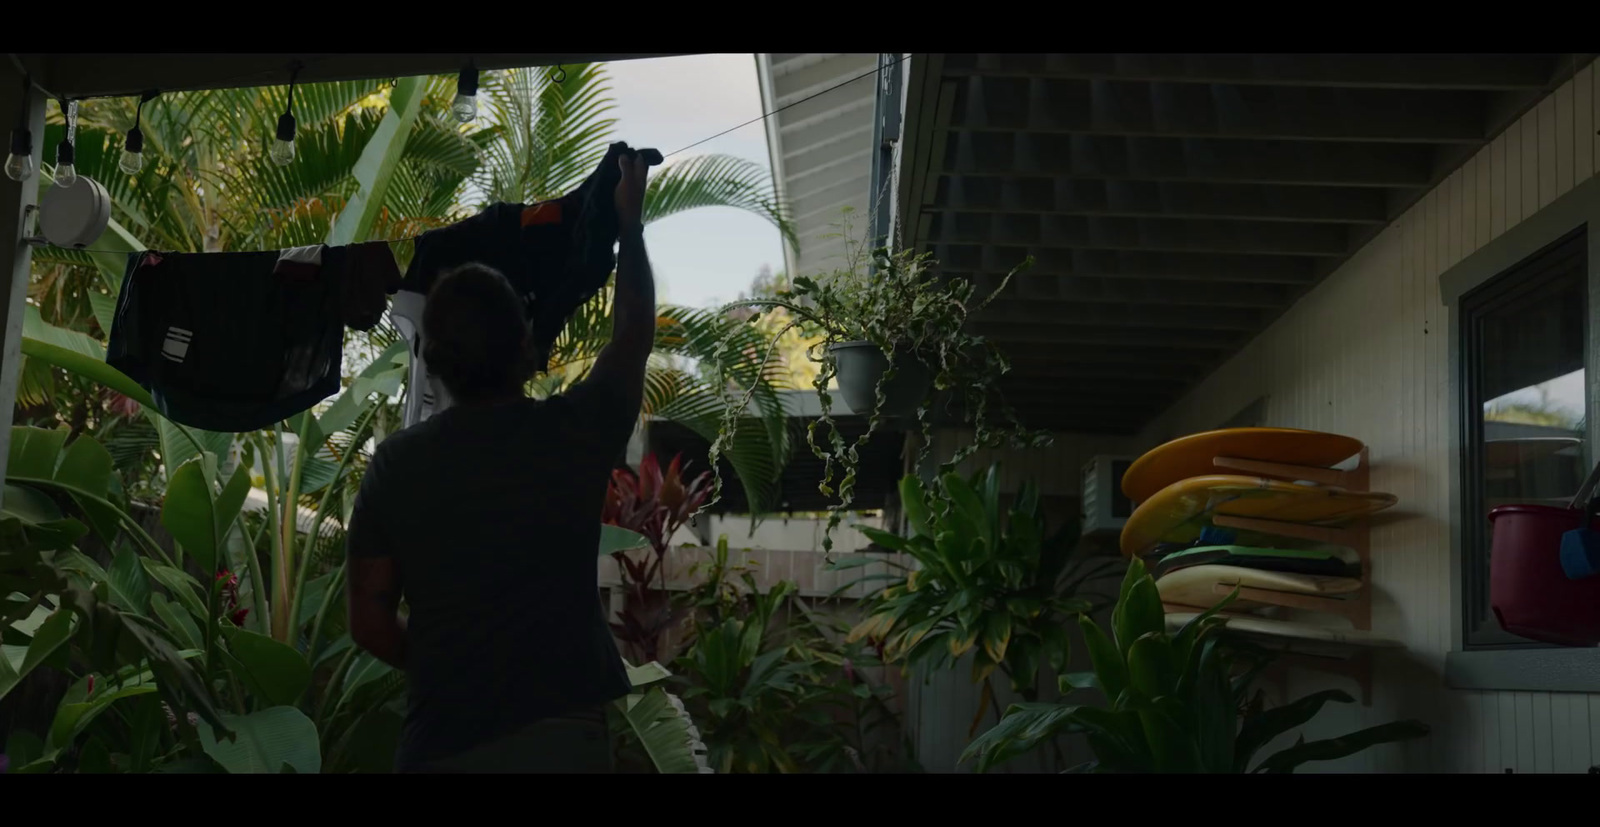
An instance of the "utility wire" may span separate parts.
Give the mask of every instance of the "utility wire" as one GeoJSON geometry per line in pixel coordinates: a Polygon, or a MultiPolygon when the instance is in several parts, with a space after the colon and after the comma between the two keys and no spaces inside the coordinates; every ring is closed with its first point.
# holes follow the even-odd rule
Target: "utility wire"
{"type": "MultiPolygon", "coordinates": [[[[826,88],[806,97],[780,107],[666,154],[662,157],[671,157],[718,138],[767,119],[790,108],[815,99],[871,76],[880,74],[886,66],[879,66],[826,88]]],[[[89,253],[125,254],[130,251],[101,249],[69,248],[47,243],[39,246],[89,253]]],[[[385,241],[389,243],[396,243],[414,240],[420,236],[406,236],[396,239],[375,239],[371,241],[385,241]]],[[[906,54],[888,66],[895,66],[910,58],[912,54],[906,54]]],[[[12,59],[22,71],[22,65],[14,53],[12,59]]],[[[48,91],[35,84],[36,88],[48,95],[48,91]]],[[[255,73],[249,77],[256,76],[263,73],[255,73]]]]}
{"type": "MultiPolygon", "coordinates": [[[[880,66],[803,98],[733,127],[669,153],[665,157],[670,157],[760,121],[793,107],[834,91],[870,76],[878,74],[886,67],[880,66]]],[[[908,53],[889,66],[897,65],[912,57],[908,53]]]]}

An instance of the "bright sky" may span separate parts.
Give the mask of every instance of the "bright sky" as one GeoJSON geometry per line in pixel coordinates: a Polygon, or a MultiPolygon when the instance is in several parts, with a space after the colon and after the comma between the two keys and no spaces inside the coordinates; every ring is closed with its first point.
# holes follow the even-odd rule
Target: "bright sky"
{"type": "MultiPolygon", "coordinates": [[[[618,138],[636,147],[654,147],[667,154],[762,114],[754,54],[719,54],[616,62],[608,65],[615,95],[618,138]]],[[[732,208],[702,208],[652,223],[646,234],[660,301],[689,306],[707,306],[730,300],[747,287],[764,264],[781,271],[784,263],[780,233],[763,218],[732,208]]],[[[769,168],[764,125],[758,122],[696,147],[666,163],[695,155],[724,154],[744,158],[769,168]]]]}
{"type": "Polygon", "coordinates": [[[1501,405],[1522,404],[1536,407],[1543,404],[1552,412],[1564,413],[1576,419],[1582,419],[1585,411],[1585,394],[1584,371],[1581,369],[1540,384],[1508,393],[1486,403],[1486,409],[1501,405]]]}

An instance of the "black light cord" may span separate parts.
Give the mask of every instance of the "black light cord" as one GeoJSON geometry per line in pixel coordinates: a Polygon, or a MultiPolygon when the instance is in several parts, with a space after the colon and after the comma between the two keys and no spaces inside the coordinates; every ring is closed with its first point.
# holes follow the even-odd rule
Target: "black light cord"
{"type": "Polygon", "coordinates": [[[297,77],[303,67],[302,63],[297,61],[290,65],[290,80],[288,88],[286,110],[280,117],[276,129],[276,138],[280,141],[293,142],[296,131],[296,123],[293,113],[294,94],[297,83],[297,77]]]}
{"type": "Polygon", "coordinates": [[[57,101],[61,109],[64,124],[63,137],[56,147],[56,164],[58,169],[64,165],[71,165],[75,163],[75,152],[73,142],[72,115],[71,111],[72,101],[64,98],[57,101]]]}
{"type": "Polygon", "coordinates": [[[141,94],[136,109],[135,123],[125,136],[124,152],[142,154],[143,137],[141,125],[142,121],[142,107],[146,103],[160,95],[160,90],[150,90],[141,94]]]}
{"type": "Polygon", "coordinates": [[[24,73],[22,79],[22,96],[17,118],[16,129],[23,130],[28,130],[28,113],[31,94],[34,85],[31,79],[31,75],[24,73]]]}
{"type": "Polygon", "coordinates": [[[297,61],[290,66],[290,80],[287,93],[287,100],[286,113],[292,114],[293,110],[294,93],[296,88],[298,75],[303,67],[302,63],[297,61]]]}
{"type": "Polygon", "coordinates": [[[28,116],[30,109],[30,101],[32,89],[31,77],[24,73],[22,93],[19,107],[17,123],[10,136],[9,150],[12,155],[31,156],[32,152],[32,138],[28,116]]]}

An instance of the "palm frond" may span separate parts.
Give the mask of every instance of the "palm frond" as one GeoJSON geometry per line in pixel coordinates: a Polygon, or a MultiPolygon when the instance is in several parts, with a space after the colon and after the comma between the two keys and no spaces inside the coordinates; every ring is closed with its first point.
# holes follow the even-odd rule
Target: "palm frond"
{"type": "Polygon", "coordinates": [[[542,69],[516,69],[492,74],[478,92],[490,121],[499,128],[498,139],[486,146],[482,166],[473,181],[490,201],[524,203],[556,197],[576,186],[600,161],[611,139],[615,119],[603,116],[614,107],[603,64],[567,67],[566,78],[558,84],[542,69]]]}
{"type": "Polygon", "coordinates": [[[22,408],[40,406],[52,401],[55,395],[55,378],[50,364],[23,356],[16,394],[16,404],[22,408]]]}
{"type": "Polygon", "coordinates": [[[161,449],[161,438],[156,426],[148,417],[141,416],[124,421],[104,443],[118,469],[126,470],[137,467],[161,449]]]}
{"type": "Polygon", "coordinates": [[[771,176],[764,167],[748,160],[726,155],[705,155],[695,157],[670,165],[650,179],[645,197],[644,220],[648,223],[688,210],[707,207],[731,207],[755,213],[771,221],[792,245],[798,243],[793,224],[779,200],[771,176]]]}

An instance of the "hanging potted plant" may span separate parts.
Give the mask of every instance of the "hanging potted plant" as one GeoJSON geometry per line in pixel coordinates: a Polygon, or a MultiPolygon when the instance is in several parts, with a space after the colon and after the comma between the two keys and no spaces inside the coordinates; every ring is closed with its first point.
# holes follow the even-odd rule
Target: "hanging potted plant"
{"type": "MultiPolygon", "coordinates": [[[[920,469],[931,446],[931,411],[942,410],[972,429],[974,438],[939,466],[946,473],[979,448],[1043,446],[1050,442],[1047,434],[1024,429],[999,391],[998,382],[1011,366],[992,342],[967,330],[968,318],[988,304],[1031,259],[1012,271],[990,295],[974,301],[975,286],[964,278],[939,278],[930,255],[879,249],[867,254],[855,246],[845,267],[814,277],[795,278],[791,289],[772,298],[742,300],[729,307],[760,313],[780,308],[788,313],[788,322],[773,339],[773,344],[793,327],[819,339],[808,355],[821,366],[813,382],[821,404],[821,416],[807,427],[807,444],[825,466],[818,490],[833,498],[823,551],[832,552],[831,536],[853,499],[858,450],[888,417],[916,422],[922,438],[915,466],[920,469]],[[853,414],[867,418],[867,430],[848,444],[831,418],[834,382],[853,414]]],[[[728,406],[711,452],[713,462],[731,438],[748,398],[728,406]]],[[[771,360],[771,347],[758,358],[771,360]]]]}

